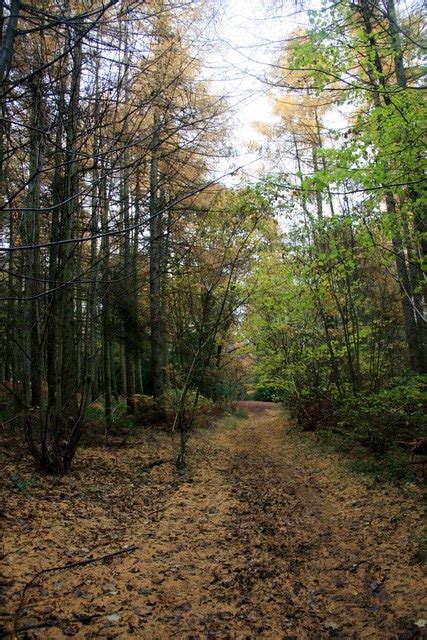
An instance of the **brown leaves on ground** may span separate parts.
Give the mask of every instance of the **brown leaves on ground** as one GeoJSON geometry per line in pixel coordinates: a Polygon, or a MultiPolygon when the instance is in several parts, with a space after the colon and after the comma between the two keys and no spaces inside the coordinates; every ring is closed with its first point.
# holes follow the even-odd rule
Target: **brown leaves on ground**
{"type": "Polygon", "coordinates": [[[419,491],[415,488],[380,487],[344,471],[337,455],[325,455],[291,432],[277,406],[248,402],[249,420],[228,420],[193,437],[190,454],[191,466],[188,476],[177,476],[171,462],[148,467],[153,460],[172,460],[169,437],[147,431],[146,444],[117,449],[81,448],[72,474],[64,478],[37,477],[28,459],[10,459],[5,473],[4,554],[6,594],[4,624],[10,637],[24,586],[39,570],[98,557],[131,546],[139,547],[131,553],[41,575],[27,591],[15,620],[18,638],[140,638],[144,640],[214,638],[292,638],[296,640],[334,638],[422,639],[426,617],[422,569],[415,559],[422,518],[419,491]]]}

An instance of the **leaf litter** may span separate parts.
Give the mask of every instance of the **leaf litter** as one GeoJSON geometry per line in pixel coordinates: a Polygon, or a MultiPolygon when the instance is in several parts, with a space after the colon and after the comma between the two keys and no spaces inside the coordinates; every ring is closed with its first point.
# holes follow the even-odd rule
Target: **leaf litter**
{"type": "Polygon", "coordinates": [[[278,407],[268,403],[245,403],[250,415],[247,420],[227,419],[193,436],[189,453],[190,467],[186,476],[176,476],[170,457],[170,441],[165,433],[150,433],[146,444],[117,449],[95,446],[80,449],[72,474],[63,478],[37,477],[28,458],[21,453],[9,461],[9,471],[24,487],[31,486],[31,494],[19,490],[15,483],[4,481],[3,546],[4,588],[2,624],[5,636],[32,639],[75,638],[207,639],[222,638],[286,638],[290,640],[313,640],[333,638],[406,640],[424,637],[427,605],[423,585],[423,569],[415,560],[422,529],[421,489],[414,487],[380,486],[346,471],[338,454],[325,454],[292,431],[278,407]],[[111,554],[132,548],[130,553],[111,554]],[[153,460],[170,461],[152,465],[153,460]]]}

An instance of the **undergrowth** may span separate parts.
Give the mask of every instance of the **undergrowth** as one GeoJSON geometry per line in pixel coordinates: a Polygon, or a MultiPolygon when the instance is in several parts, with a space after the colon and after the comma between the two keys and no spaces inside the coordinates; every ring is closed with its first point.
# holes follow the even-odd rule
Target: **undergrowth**
{"type": "Polygon", "coordinates": [[[236,418],[241,419],[247,419],[248,417],[248,413],[246,409],[244,407],[232,405],[228,412],[230,415],[236,418]]]}
{"type": "Polygon", "coordinates": [[[368,475],[380,481],[403,482],[412,482],[422,477],[422,464],[411,465],[410,452],[414,442],[422,441],[427,430],[426,417],[426,377],[416,376],[407,380],[395,382],[387,388],[374,392],[361,392],[356,395],[349,394],[340,399],[336,398],[331,395],[300,395],[290,402],[291,414],[301,431],[314,431],[325,447],[342,452],[348,457],[351,471],[368,475]]]}
{"type": "Polygon", "coordinates": [[[345,436],[330,430],[325,429],[317,432],[317,437],[323,448],[330,452],[338,452],[344,455],[346,459],[346,464],[351,472],[368,476],[379,482],[390,482],[394,483],[409,482],[413,482],[418,480],[418,475],[410,464],[410,458],[407,452],[396,447],[388,448],[385,452],[380,453],[369,450],[369,448],[357,444],[349,436],[345,436]]]}

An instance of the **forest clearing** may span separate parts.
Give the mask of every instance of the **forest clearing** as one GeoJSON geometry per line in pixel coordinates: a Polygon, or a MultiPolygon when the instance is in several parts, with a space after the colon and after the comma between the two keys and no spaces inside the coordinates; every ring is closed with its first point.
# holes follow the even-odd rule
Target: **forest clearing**
{"type": "Polygon", "coordinates": [[[426,602],[422,568],[416,560],[422,524],[421,490],[412,484],[403,489],[379,484],[344,470],[337,454],[326,454],[291,429],[281,409],[272,403],[249,403],[249,418],[229,418],[195,436],[191,449],[191,464],[186,475],[177,478],[170,455],[169,437],[155,431],[142,445],[112,448],[81,447],[72,475],[31,484],[32,471],[27,459],[18,461],[15,470],[28,484],[28,490],[9,494],[7,506],[7,527],[4,541],[7,567],[6,607],[19,638],[138,638],[149,640],[168,638],[358,638],[422,638],[426,602]],[[67,569],[67,564],[100,557],[127,548],[133,551],[107,560],[67,569]],[[60,569],[40,576],[23,595],[23,588],[38,571],[56,566],[60,569]],[[145,464],[161,458],[166,463],[146,470],[145,464]]]}
{"type": "Polygon", "coordinates": [[[425,6],[423,0],[0,0],[0,633],[12,640],[62,638],[293,640],[405,640],[427,638],[425,579],[427,540],[421,512],[427,474],[427,251],[425,6]]]}

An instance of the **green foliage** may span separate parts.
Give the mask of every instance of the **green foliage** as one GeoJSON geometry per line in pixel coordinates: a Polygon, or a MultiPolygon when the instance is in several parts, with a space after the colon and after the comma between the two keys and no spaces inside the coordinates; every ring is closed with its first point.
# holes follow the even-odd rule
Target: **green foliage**
{"type": "MultiPolygon", "coordinates": [[[[194,407],[197,407],[197,413],[206,416],[214,412],[214,402],[210,399],[198,393],[194,390],[191,389],[186,392],[183,410],[188,415],[192,413],[194,407]]],[[[167,415],[174,415],[178,408],[181,402],[182,390],[175,388],[168,388],[160,397],[158,403],[163,408],[167,415]]]]}
{"type": "Polygon", "coordinates": [[[407,459],[403,458],[397,454],[389,454],[386,456],[371,456],[357,459],[350,463],[350,470],[356,473],[361,473],[373,477],[376,481],[399,482],[410,482],[414,481],[416,477],[413,471],[407,464],[407,459]]]}
{"type": "Polygon", "coordinates": [[[247,410],[243,407],[238,405],[233,404],[231,405],[230,414],[234,417],[240,419],[246,419],[248,418],[248,414],[247,410]]]}
{"type": "Polygon", "coordinates": [[[321,7],[308,10],[308,27],[291,37],[279,61],[275,109],[280,121],[274,133],[280,140],[280,149],[295,151],[294,170],[268,177],[268,185],[277,184],[276,200],[287,223],[282,245],[261,256],[253,277],[254,296],[245,320],[245,330],[256,354],[255,374],[257,394],[268,390],[275,399],[285,402],[302,429],[327,431],[348,444],[363,444],[365,457],[355,465],[392,478],[409,477],[407,455],[394,452],[397,441],[410,441],[425,433],[425,380],[413,374],[425,372],[424,333],[422,304],[426,193],[422,186],[425,175],[425,103],[420,91],[413,90],[421,78],[419,41],[420,17],[415,10],[408,21],[388,6],[384,11],[375,5],[325,2],[321,7]],[[330,132],[331,103],[344,106],[348,127],[330,132]]]}
{"type": "Polygon", "coordinates": [[[17,474],[14,473],[9,476],[9,478],[12,484],[21,492],[26,496],[29,497],[31,496],[29,489],[36,484],[36,480],[26,480],[17,474]]]}
{"type": "Polygon", "coordinates": [[[150,396],[140,396],[136,401],[134,417],[135,423],[140,426],[161,426],[172,427],[177,411],[181,411],[182,419],[189,422],[194,417],[194,425],[200,427],[207,426],[210,420],[219,410],[218,406],[210,399],[191,389],[186,392],[184,401],[182,401],[182,390],[177,388],[170,387],[166,389],[160,397],[155,400],[150,396]]]}
{"type": "Polygon", "coordinates": [[[350,388],[355,394],[362,390],[376,389],[387,380],[396,375],[404,362],[395,354],[402,354],[402,337],[398,329],[400,318],[398,289],[386,269],[375,263],[375,250],[364,226],[360,225],[349,216],[318,221],[313,227],[317,245],[307,245],[304,238],[305,230],[297,226],[289,233],[284,249],[261,256],[253,276],[254,288],[252,303],[245,320],[245,331],[255,348],[258,358],[256,366],[257,387],[270,389],[275,399],[290,402],[296,397],[313,398],[328,396],[344,397],[350,388]]]}
{"type": "Polygon", "coordinates": [[[244,327],[256,353],[255,376],[256,398],[280,400],[286,404],[302,429],[329,431],[341,445],[363,445],[366,458],[356,462],[356,466],[391,479],[407,479],[415,475],[408,467],[407,453],[394,453],[397,440],[410,441],[425,431],[425,378],[408,376],[405,381],[398,378],[408,367],[401,328],[402,324],[399,291],[390,275],[391,263],[377,264],[378,252],[366,227],[349,214],[341,217],[330,218],[311,222],[311,244],[306,241],[306,229],[296,224],[287,235],[282,252],[272,252],[261,256],[254,274],[254,293],[251,307],[246,315],[244,327]]]}
{"type": "Polygon", "coordinates": [[[271,388],[266,386],[257,386],[257,387],[254,394],[253,399],[257,401],[262,401],[266,402],[271,401],[275,401],[275,393],[274,389],[271,388]]]}
{"type": "Polygon", "coordinates": [[[0,422],[8,422],[13,418],[15,411],[11,397],[4,394],[4,392],[0,392],[0,422]]]}
{"type": "Polygon", "coordinates": [[[380,391],[376,393],[364,394],[349,398],[342,402],[337,409],[340,418],[337,422],[338,427],[348,433],[355,440],[365,445],[374,452],[383,453],[399,440],[411,439],[425,435],[427,429],[426,412],[427,398],[425,377],[415,377],[406,382],[380,391]]]}
{"type": "MultiPolygon", "coordinates": [[[[121,430],[127,430],[131,431],[135,428],[135,423],[131,416],[127,412],[127,403],[125,398],[121,398],[112,402],[111,427],[111,435],[121,430]]],[[[105,420],[104,405],[98,401],[88,406],[86,413],[86,420],[88,429],[91,433],[96,432],[100,433],[105,433],[105,420]]]]}

